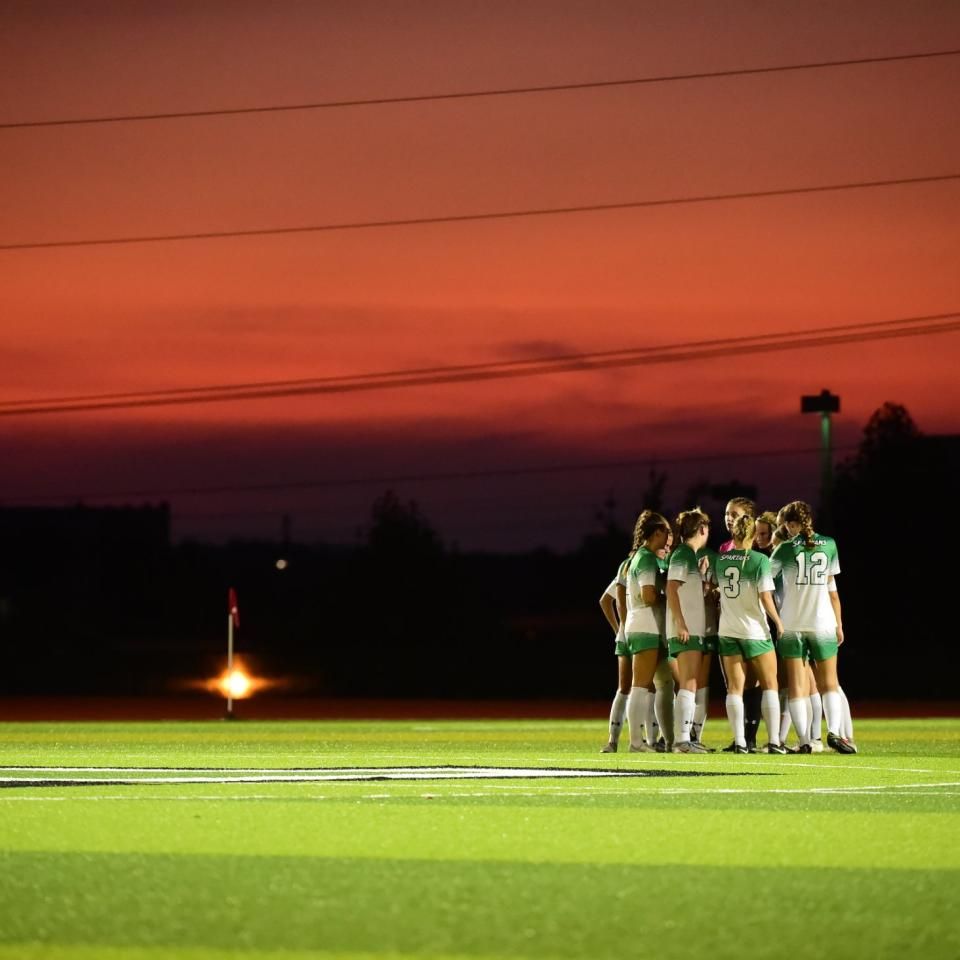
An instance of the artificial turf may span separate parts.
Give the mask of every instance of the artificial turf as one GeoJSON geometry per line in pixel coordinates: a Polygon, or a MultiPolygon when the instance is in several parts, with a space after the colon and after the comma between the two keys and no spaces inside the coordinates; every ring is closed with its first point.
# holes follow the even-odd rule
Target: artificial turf
{"type": "MultiPolygon", "coordinates": [[[[703,946],[714,959],[780,956],[813,950],[827,957],[960,957],[960,929],[955,912],[960,864],[960,720],[861,721],[857,728],[860,756],[598,755],[604,724],[566,721],[166,724],[0,724],[0,938],[0,957],[60,960],[255,957],[435,958],[618,957],[640,954],[671,960],[703,946]],[[236,777],[320,774],[315,768],[405,768],[435,765],[660,772],[662,776],[591,779],[514,779],[237,782],[236,777]],[[136,783],[41,786],[14,783],[122,777],[136,783]]],[[[724,731],[718,721],[706,738],[719,743],[724,731]]]]}

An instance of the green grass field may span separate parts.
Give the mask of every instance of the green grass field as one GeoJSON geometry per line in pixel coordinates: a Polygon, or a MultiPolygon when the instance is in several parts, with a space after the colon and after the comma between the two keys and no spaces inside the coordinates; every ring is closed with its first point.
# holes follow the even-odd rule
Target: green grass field
{"type": "MultiPolygon", "coordinates": [[[[640,954],[666,960],[703,950],[710,959],[805,956],[936,959],[960,957],[956,902],[960,883],[960,720],[861,721],[856,728],[860,756],[599,755],[606,725],[600,721],[0,724],[0,959],[255,958],[618,958],[640,954]],[[370,779],[433,766],[424,779],[370,779]],[[505,770],[456,772],[452,767],[497,767],[505,770]],[[616,776],[559,776],[613,770],[616,776]]],[[[726,724],[715,720],[707,727],[707,742],[727,742],[726,724]]]]}

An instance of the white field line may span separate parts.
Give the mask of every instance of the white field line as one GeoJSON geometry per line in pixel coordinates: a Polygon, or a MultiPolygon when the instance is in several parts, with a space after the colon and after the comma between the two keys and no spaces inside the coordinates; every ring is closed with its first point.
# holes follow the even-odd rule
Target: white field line
{"type": "MultiPolygon", "coordinates": [[[[216,770],[240,773],[268,773],[318,771],[377,770],[381,767],[359,767],[346,764],[342,766],[245,767],[166,767],[155,764],[151,766],[68,766],[17,766],[0,764],[0,770],[49,772],[150,772],[160,770],[216,770]]],[[[834,763],[818,760],[797,759],[777,760],[765,756],[761,758],[742,758],[729,761],[741,769],[716,771],[722,773],[744,772],[744,766],[762,770],[774,766],[808,769],[853,769],[861,771],[942,775],[960,775],[960,769],[953,770],[866,765],[854,758],[834,763]]],[[[694,766],[711,766],[716,758],[698,757],[690,755],[656,754],[629,755],[629,765],[621,768],[627,775],[649,765],[670,764],[670,769],[694,766]]],[[[593,764],[605,762],[595,758],[572,758],[568,756],[536,757],[533,762],[553,765],[553,769],[578,764],[593,764]]],[[[456,767],[472,768],[469,755],[458,754],[442,767],[437,765],[401,767],[401,769],[450,769],[456,767]]],[[[530,763],[531,758],[501,758],[504,764],[518,768],[530,763]]],[[[366,757],[409,759],[409,755],[375,754],[366,753],[366,757]]],[[[293,755],[297,759],[305,759],[300,755],[293,755]]],[[[352,757],[340,755],[348,761],[352,757]]]]}
{"type": "MultiPolygon", "coordinates": [[[[121,774],[129,773],[131,768],[109,768],[122,775],[112,777],[81,777],[71,776],[55,786],[106,784],[122,785],[159,784],[302,782],[405,780],[534,779],[581,779],[643,777],[643,771],[600,770],[581,770],[538,768],[466,767],[426,767],[404,768],[374,767],[370,768],[340,768],[312,769],[306,773],[283,769],[268,771],[261,769],[255,774],[231,775],[234,771],[217,770],[218,776],[212,776],[199,769],[187,775],[129,777],[121,774]]],[[[19,770],[35,776],[0,777],[0,785],[17,786],[23,784],[40,786],[42,782],[56,779],[45,775],[79,771],[66,771],[56,768],[34,768],[19,770]]]]}
{"type": "MultiPolygon", "coordinates": [[[[861,771],[911,773],[934,775],[960,775],[960,770],[863,766],[854,761],[828,765],[817,761],[780,761],[772,760],[737,762],[738,770],[717,770],[707,758],[684,757],[682,762],[664,764],[662,755],[645,757],[631,766],[570,768],[562,765],[571,762],[569,758],[539,759],[559,765],[542,767],[473,765],[457,763],[409,766],[364,766],[236,767],[205,766],[25,765],[0,765],[0,771],[30,774],[97,773],[131,774],[140,773],[191,775],[190,782],[216,774],[221,775],[210,782],[225,782],[274,778],[300,779],[371,778],[482,778],[495,779],[528,778],[546,779],[623,777],[635,777],[651,766],[671,773],[691,767],[705,767],[718,776],[761,772],[770,767],[814,769],[841,769],[861,771]]],[[[19,778],[0,777],[0,782],[16,782],[19,778]]],[[[134,782],[149,782],[155,778],[137,777],[134,782]]],[[[159,777],[157,782],[173,782],[171,777],[159,777]]],[[[109,782],[116,778],[100,778],[100,782],[109,782]]],[[[70,781],[85,782],[80,777],[70,781]]]]}
{"type": "MultiPolygon", "coordinates": [[[[451,764],[445,765],[411,766],[355,766],[263,767],[161,766],[157,765],[137,767],[133,766],[6,766],[0,765],[0,770],[34,773],[51,772],[117,772],[121,773],[140,772],[196,772],[249,774],[275,774],[320,773],[326,774],[347,773],[375,773],[379,771],[400,772],[427,772],[440,771],[455,772],[461,770],[489,770],[498,768],[451,764]]],[[[569,771],[571,775],[583,775],[576,771],[569,771]]],[[[551,768],[531,768],[546,770],[551,768]]]]}
{"type": "MultiPolygon", "coordinates": [[[[730,762],[739,765],[755,765],[759,767],[778,766],[823,769],[849,769],[883,772],[960,775],[960,770],[953,770],[865,765],[860,762],[859,758],[851,758],[845,761],[831,763],[824,760],[795,759],[789,760],[774,760],[765,754],[763,759],[751,757],[741,757],[735,761],[731,756],[730,762]]],[[[712,763],[711,759],[703,756],[663,754],[630,754],[628,762],[641,765],[650,763],[665,762],[657,757],[674,756],[682,766],[712,763]]],[[[569,764],[591,763],[597,761],[591,758],[576,758],[564,757],[562,763],[569,764]]],[[[536,762],[551,763],[558,762],[561,758],[537,757],[536,762]]]]}

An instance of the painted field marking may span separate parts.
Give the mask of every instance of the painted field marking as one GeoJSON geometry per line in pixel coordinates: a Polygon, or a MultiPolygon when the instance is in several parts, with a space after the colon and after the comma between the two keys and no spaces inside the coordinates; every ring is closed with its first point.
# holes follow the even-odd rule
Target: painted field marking
{"type": "MultiPolygon", "coordinates": [[[[868,765],[861,763],[860,757],[852,757],[846,760],[832,763],[826,758],[822,760],[801,759],[775,760],[769,755],[742,756],[735,760],[731,757],[730,762],[738,764],[818,769],[851,769],[879,772],[960,775],[960,770],[954,769],[906,768],[891,766],[868,765]]],[[[684,766],[696,764],[708,764],[712,762],[711,758],[700,756],[683,755],[680,761],[684,766]]],[[[650,755],[638,754],[629,756],[629,762],[635,763],[664,762],[660,758],[650,755]]],[[[586,763],[597,762],[591,758],[569,758],[564,758],[565,763],[586,763]]],[[[557,762],[558,758],[538,757],[536,761],[546,763],[557,762]]],[[[722,759],[716,756],[713,760],[722,759]]]]}
{"type": "MultiPolygon", "coordinates": [[[[455,799],[504,799],[503,794],[483,791],[468,792],[449,792],[426,795],[394,794],[363,795],[345,798],[326,794],[305,794],[295,797],[271,794],[228,795],[198,795],[140,794],[118,795],[114,794],[58,796],[42,796],[0,795],[0,803],[29,802],[67,803],[72,802],[181,802],[185,803],[254,802],[328,801],[341,803],[347,800],[351,802],[393,799],[408,802],[412,799],[434,800],[455,799]]],[[[850,795],[848,791],[824,789],[784,789],[762,790],[712,788],[682,790],[662,788],[644,794],[669,796],[707,794],[737,794],[741,795],[784,794],[850,795]]],[[[517,798],[543,799],[545,796],[588,799],[597,797],[599,791],[554,791],[548,794],[527,791],[510,795],[517,798]]],[[[943,797],[960,795],[958,790],[919,790],[904,794],[909,797],[924,796],[943,797]]],[[[600,795],[612,797],[636,797],[636,792],[625,790],[604,790],[600,795]]],[[[887,788],[858,790],[857,795],[872,796],[890,796],[887,788]]]]}
{"type": "MultiPolygon", "coordinates": [[[[711,771],[649,769],[633,770],[549,768],[444,766],[422,767],[301,768],[302,772],[290,769],[265,770],[261,768],[255,773],[237,770],[220,768],[122,768],[5,767],[0,770],[30,774],[35,776],[0,777],[0,788],[57,787],[96,785],[189,784],[352,782],[403,780],[414,781],[430,780],[571,779],[670,777],[727,776],[732,774],[711,771]],[[64,773],[91,772],[101,773],[162,772],[174,774],[169,776],[62,777],[64,773]],[[61,776],[37,777],[37,773],[61,776]],[[180,773],[195,774],[184,777],[180,773]]],[[[758,775],[742,772],[734,775],[758,775]]]]}

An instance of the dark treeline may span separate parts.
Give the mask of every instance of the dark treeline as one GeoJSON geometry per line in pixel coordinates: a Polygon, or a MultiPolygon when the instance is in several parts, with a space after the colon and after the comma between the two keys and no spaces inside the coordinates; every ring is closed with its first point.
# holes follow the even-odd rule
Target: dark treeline
{"type": "MultiPolygon", "coordinates": [[[[631,533],[617,524],[611,502],[598,511],[597,528],[570,554],[541,550],[523,554],[466,553],[446,547],[416,506],[388,492],[376,501],[364,543],[353,546],[258,543],[169,545],[167,508],[0,509],[0,640],[4,649],[0,691],[10,694],[159,694],[188,688],[187,683],[219,674],[224,664],[228,586],[239,591],[241,624],[236,647],[261,674],[286,679],[289,693],[308,696],[484,698],[608,698],[615,683],[614,643],[596,602],[629,547],[631,533]]],[[[951,625],[943,620],[949,605],[952,537],[920,527],[931,508],[949,504],[958,458],[957,437],[923,437],[902,407],[887,404],[870,419],[858,453],[838,469],[829,533],[837,537],[843,572],[839,580],[848,642],[841,651],[841,680],[850,697],[952,698],[957,654],[951,625]],[[943,581],[948,596],[927,598],[928,585],[943,581]],[[932,676],[915,668],[936,663],[932,676]]],[[[745,483],[703,484],[687,493],[688,502],[667,505],[663,499],[666,477],[653,473],[639,504],[668,512],[701,502],[713,516],[715,542],[721,541],[723,502],[732,495],[755,495],[745,483]]]]}

